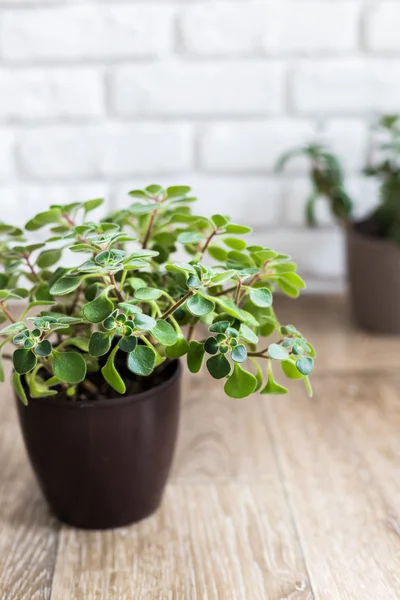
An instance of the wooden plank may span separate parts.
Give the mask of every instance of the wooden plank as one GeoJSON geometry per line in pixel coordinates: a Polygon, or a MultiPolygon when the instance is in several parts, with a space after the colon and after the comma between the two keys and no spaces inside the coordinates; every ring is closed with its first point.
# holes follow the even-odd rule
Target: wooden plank
{"type": "Polygon", "coordinates": [[[253,484],[237,483],[209,484],[170,484],[162,508],[155,516],[133,527],[109,532],[85,532],[66,528],[62,530],[51,600],[127,600],[133,598],[137,600],[281,600],[311,600],[312,596],[304,568],[300,564],[286,510],[276,503],[267,484],[253,484]]]}
{"type": "MultiPolygon", "coordinates": [[[[360,377],[345,377],[340,384],[336,377],[314,379],[317,400],[310,400],[295,391],[286,400],[269,398],[265,400],[265,416],[273,436],[277,453],[315,596],[324,600],[396,600],[400,594],[400,538],[388,527],[387,512],[387,501],[383,496],[379,487],[386,473],[377,474],[361,454],[368,443],[367,437],[357,449],[357,433],[361,425],[352,416],[351,410],[346,414],[345,402],[351,403],[352,389],[363,381],[360,377]],[[342,410],[338,411],[337,402],[341,402],[342,410]]],[[[375,388],[364,386],[363,398],[369,404],[375,388]]],[[[370,437],[369,445],[376,443],[375,437],[370,437]]],[[[381,436],[386,435],[382,424],[381,436]]],[[[388,413],[385,420],[391,419],[388,413]]]]}
{"type": "MultiPolygon", "coordinates": [[[[51,585],[55,561],[59,526],[49,512],[35,481],[24,451],[17,421],[10,384],[4,384],[0,412],[1,433],[0,438],[0,598],[7,600],[46,600],[50,597],[51,585]]],[[[10,373],[7,367],[7,378],[10,373]]]]}

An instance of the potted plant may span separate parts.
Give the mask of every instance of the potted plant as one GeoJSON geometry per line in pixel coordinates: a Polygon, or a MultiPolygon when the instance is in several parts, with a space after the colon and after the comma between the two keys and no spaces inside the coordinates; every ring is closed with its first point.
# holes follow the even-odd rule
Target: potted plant
{"type": "Polygon", "coordinates": [[[400,332],[400,140],[400,116],[383,116],[378,123],[380,141],[377,155],[364,170],[364,174],[378,178],[380,185],[380,205],[365,218],[358,220],[354,217],[354,204],[346,189],[343,171],[339,161],[331,152],[321,145],[311,145],[286,153],[280,160],[277,167],[280,171],[290,159],[300,154],[306,156],[310,162],[311,192],[306,204],[306,217],[308,224],[312,227],[316,226],[315,206],[318,199],[324,198],[328,201],[333,214],[345,231],[346,236],[347,264],[352,312],[358,325],[369,332],[387,334],[400,332]]]}
{"type": "Polygon", "coordinates": [[[18,401],[18,414],[28,454],[46,499],[59,519],[82,528],[107,528],[125,525],[148,516],[159,506],[173,457],[179,418],[181,358],[186,356],[189,370],[198,374],[204,362],[210,376],[223,382],[226,395],[238,400],[259,391],[263,394],[285,394],[288,390],[276,381],[273,370],[278,363],[287,377],[303,380],[311,395],[309,377],[314,365],[314,349],[293,325],[280,326],[273,309],[273,290],[277,286],[294,298],[305,285],[287,256],[261,246],[248,246],[243,238],[250,228],[232,223],[227,216],[200,217],[192,214],[190,188],[153,185],[130,193],[135,202],[98,223],[88,216],[103,200],[53,206],[31,219],[22,230],[2,223],[0,250],[0,318],[3,323],[1,352],[7,344],[14,344],[12,381],[18,401]],[[50,227],[50,237],[43,243],[29,243],[24,237],[44,227],[50,227]],[[19,317],[11,301],[26,299],[27,305],[19,317]],[[74,267],[61,266],[66,253],[76,258],[74,267]],[[177,262],[173,255],[184,248],[188,262],[177,262]],[[205,264],[206,258],[215,260],[213,268],[205,264]],[[266,342],[259,339],[274,334],[276,338],[266,342]]]}

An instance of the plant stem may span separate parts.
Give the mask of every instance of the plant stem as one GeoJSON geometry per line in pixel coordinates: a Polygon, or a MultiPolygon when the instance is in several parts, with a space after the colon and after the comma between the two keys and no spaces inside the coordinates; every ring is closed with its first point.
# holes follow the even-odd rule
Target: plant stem
{"type": "Polygon", "coordinates": [[[213,229],[212,233],[209,236],[206,241],[204,246],[201,251],[201,257],[203,257],[207,250],[213,238],[214,238],[218,231],[218,229],[213,229]]]}
{"type": "Polygon", "coordinates": [[[242,282],[239,278],[238,283],[238,284],[236,288],[235,299],[234,298],[235,304],[238,304],[240,297],[240,295],[242,287],[242,282]]]}
{"type": "Polygon", "coordinates": [[[147,230],[145,236],[142,246],[143,249],[146,249],[150,239],[152,231],[154,226],[155,220],[158,210],[155,210],[151,215],[151,216],[147,230]]]}
{"type": "Polygon", "coordinates": [[[119,302],[124,302],[124,297],[120,290],[119,289],[115,279],[115,277],[113,273],[109,275],[110,281],[113,286],[117,297],[119,302]]]}
{"type": "Polygon", "coordinates": [[[4,313],[8,319],[11,323],[15,323],[17,322],[16,320],[4,304],[3,302],[0,302],[0,305],[1,309],[4,313]]]}
{"type": "Polygon", "coordinates": [[[187,337],[187,342],[189,343],[193,340],[195,333],[197,325],[197,323],[190,325],[188,330],[187,337]]]}
{"type": "Polygon", "coordinates": [[[177,302],[164,313],[161,318],[165,320],[166,319],[172,314],[181,306],[185,303],[187,299],[188,299],[196,293],[192,290],[190,290],[186,295],[177,302]]]}
{"type": "Polygon", "coordinates": [[[27,265],[35,279],[35,280],[39,282],[40,280],[40,278],[33,265],[30,260],[30,258],[28,255],[24,255],[24,258],[27,264],[27,265]]]}

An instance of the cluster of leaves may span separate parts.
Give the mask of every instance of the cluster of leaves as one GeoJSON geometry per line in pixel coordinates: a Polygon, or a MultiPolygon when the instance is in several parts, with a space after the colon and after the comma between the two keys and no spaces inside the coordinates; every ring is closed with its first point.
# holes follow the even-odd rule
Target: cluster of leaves
{"type": "MultiPolygon", "coordinates": [[[[362,223],[360,229],[366,233],[394,241],[400,244],[400,115],[385,115],[380,118],[376,126],[378,143],[376,156],[363,171],[365,175],[376,177],[380,182],[380,204],[362,223]]],[[[290,151],[283,155],[277,165],[277,170],[282,170],[291,159],[297,156],[305,156],[310,162],[310,177],[312,189],[306,205],[306,216],[309,226],[317,225],[315,210],[316,201],[321,198],[328,200],[333,214],[342,224],[346,225],[352,221],[353,203],[346,190],[342,167],[337,157],[321,145],[315,144],[290,151]]]]}
{"type": "MultiPolygon", "coordinates": [[[[23,231],[8,225],[0,225],[0,317],[11,322],[0,331],[0,353],[8,343],[16,347],[12,356],[14,368],[13,383],[19,398],[26,403],[28,397],[56,396],[61,390],[73,399],[85,389],[93,391],[93,374],[101,373],[106,383],[119,394],[126,393],[126,384],[120,366],[122,357],[129,371],[138,376],[150,376],[164,361],[186,356],[190,372],[198,373],[204,362],[211,376],[225,381],[225,392],[232,398],[243,398],[257,391],[266,394],[288,393],[275,379],[273,364],[280,363],[283,374],[292,379],[302,379],[311,395],[310,377],[314,364],[314,349],[293,326],[281,326],[273,309],[273,292],[277,288],[294,299],[305,286],[289,257],[262,246],[248,245],[243,238],[252,229],[231,222],[227,216],[217,214],[209,218],[193,215],[191,189],[185,186],[163,187],[153,184],[145,189],[131,191],[134,203],[99,222],[90,221],[90,212],[102,204],[102,200],[52,206],[29,221],[25,228],[27,233],[47,227],[51,233],[44,243],[27,244],[23,231]],[[10,300],[26,299],[27,307],[18,319],[11,313],[10,300]],[[66,250],[81,259],[75,267],[67,268],[59,264],[66,250]],[[173,255],[182,250],[186,252],[187,262],[176,262],[173,255]],[[274,339],[268,344],[259,338],[273,335],[274,339]]],[[[0,368],[0,380],[5,377],[0,368]]]]}

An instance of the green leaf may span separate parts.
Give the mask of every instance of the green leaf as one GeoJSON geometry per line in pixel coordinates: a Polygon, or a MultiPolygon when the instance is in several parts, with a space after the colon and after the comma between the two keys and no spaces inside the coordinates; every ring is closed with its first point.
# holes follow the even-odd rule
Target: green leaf
{"type": "Polygon", "coordinates": [[[221,379],[226,377],[230,375],[231,369],[231,365],[230,363],[224,354],[220,354],[211,357],[207,362],[207,368],[211,376],[216,379],[221,379]]]}
{"type": "Polygon", "coordinates": [[[78,288],[82,280],[81,277],[71,276],[64,276],[57,280],[52,286],[49,291],[51,295],[58,296],[65,295],[73,291],[78,288]]]}
{"type": "Polygon", "coordinates": [[[104,199],[92,199],[94,200],[89,200],[85,202],[84,202],[83,206],[86,214],[94,210],[104,204],[104,199]]]}
{"type": "Polygon", "coordinates": [[[231,279],[236,275],[236,271],[234,270],[228,270],[213,276],[210,280],[210,284],[215,285],[221,285],[225,283],[231,279]]]}
{"type": "Polygon", "coordinates": [[[190,275],[187,280],[186,284],[188,288],[192,288],[197,289],[202,287],[203,285],[199,278],[198,277],[194,275],[190,275]]]}
{"type": "Polygon", "coordinates": [[[20,374],[24,374],[30,372],[36,366],[37,362],[37,358],[34,353],[31,349],[25,349],[21,348],[14,351],[13,357],[13,365],[16,372],[20,374]]]}
{"type": "Polygon", "coordinates": [[[280,279],[281,283],[283,279],[283,281],[293,287],[299,289],[305,289],[306,285],[304,281],[297,273],[293,272],[286,272],[288,273],[284,273],[280,279]]]}
{"type": "Polygon", "coordinates": [[[207,315],[214,311],[215,307],[214,302],[210,299],[206,298],[199,293],[198,293],[188,299],[186,303],[188,310],[195,316],[202,317],[207,315]]]}
{"type": "Polygon", "coordinates": [[[219,214],[216,214],[211,217],[211,218],[216,228],[223,228],[229,223],[229,219],[224,216],[219,214]]]}
{"type": "Polygon", "coordinates": [[[28,403],[28,402],[26,394],[23,386],[21,380],[20,374],[16,372],[14,372],[12,378],[12,382],[15,392],[17,396],[22,402],[26,407],[28,403]]]}
{"type": "Polygon", "coordinates": [[[128,337],[122,338],[120,339],[118,344],[121,350],[122,350],[127,353],[129,353],[136,349],[137,343],[137,338],[134,336],[130,336],[128,337]]]}
{"type": "Polygon", "coordinates": [[[191,341],[189,347],[189,351],[187,357],[187,362],[190,373],[198,373],[202,366],[205,354],[205,350],[203,344],[196,341],[191,341]]]}
{"type": "Polygon", "coordinates": [[[252,228],[240,225],[234,224],[228,224],[226,228],[226,233],[230,234],[241,235],[246,234],[252,232],[252,228]]]}
{"type": "Polygon", "coordinates": [[[257,381],[257,385],[255,390],[254,391],[254,392],[258,392],[262,387],[263,381],[263,373],[261,368],[259,364],[255,358],[250,357],[250,359],[254,365],[256,369],[256,373],[255,376],[257,381]]]}
{"type": "Polygon", "coordinates": [[[178,336],[174,328],[169,323],[161,319],[156,321],[156,325],[151,331],[152,336],[159,342],[165,346],[173,346],[177,342],[178,336]]]}
{"type": "Polygon", "coordinates": [[[278,344],[274,343],[269,346],[268,351],[268,356],[272,359],[280,361],[284,361],[289,359],[289,353],[286,348],[285,348],[278,344]]]}
{"type": "Polygon", "coordinates": [[[299,371],[296,366],[292,361],[288,360],[289,361],[283,361],[281,364],[282,369],[286,376],[290,379],[297,380],[302,378],[303,377],[301,373],[299,371]]]}
{"type": "Polygon", "coordinates": [[[20,332],[26,329],[26,325],[22,322],[17,322],[11,324],[0,331],[0,335],[7,335],[20,332]]]}
{"type": "Polygon", "coordinates": [[[244,339],[246,341],[252,344],[257,344],[259,340],[258,336],[253,332],[253,330],[243,323],[242,323],[239,330],[240,337],[244,339]]]}
{"type": "Polygon", "coordinates": [[[224,262],[227,260],[228,254],[226,250],[220,247],[215,245],[212,245],[208,247],[208,254],[217,261],[224,262]]]}
{"type": "Polygon", "coordinates": [[[237,363],[242,363],[246,361],[247,359],[247,351],[246,347],[242,344],[240,344],[232,349],[232,360],[237,363]]]}
{"type": "Polygon", "coordinates": [[[156,325],[156,320],[151,317],[147,315],[143,314],[137,314],[134,319],[134,323],[136,327],[140,330],[145,331],[149,331],[153,330],[156,325]]]}
{"type": "Polygon", "coordinates": [[[89,342],[88,338],[80,338],[75,337],[71,338],[66,339],[68,347],[69,346],[74,346],[83,351],[84,352],[88,352],[89,348],[89,342]]]}
{"type": "Polygon", "coordinates": [[[237,238],[225,238],[223,241],[225,245],[232,249],[241,251],[245,249],[247,245],[245,241],[241,239],[237,238]]]}
{"type": "Polygon", "coordinates": [[[215,333],[225,333],[225,332],[230,326],[230,322],[228,321],[218,321],[214,323],[209,327],[209,331],[215,333]]]}
{"type": "Polygon", "coordinates": [[[153,301],[158,299],[162,296],[163,292],[164,291],[154,288],[144,287],[137,290],[136,291],[134,295],[136,300],[143,301],[153,301]]]}
{"type": "Polygon", "coordinates": [[[186,339],[182,336],[178,336],[178,338],[174,345],[166,347],[165,353],[168,358],[175,359],[179,358],[183,356],[189,352],[189,344],[186,339]]]}
{"type": "Polygon", "coordinates": [[[81,354],[74,352],[58,352],[53,349],[54,365],[54,374],[60,381],[71,384],[75,384],[79,383],[85,379],[87,369],[85,361],[81,354]]]}
{"type": "Polygon", "coordinates": [[[50,341],[48,340],[43,340],[42,342],[38,344],[35,350],[36,354],[43,357],[46,357],[50,355],[52,351],[52,345],[50,341]]]}
{"type": "Polygon", "coordinates": [[[302,357],[297,360],[296,365],[296,366],[298,370],[302,375],[307,376],[311,374],[313,370],[314,366],[314,361],[312,358],[308,357],[302,357]]]}
{"type": "Polygon", "coordinates": [[[83,313],[85,317],[89,322],[94,323],[100,323],[110,316],[114,309],[114,305],[105,292],[94,300],[83,307],[83,313]]]}
{"type": "Polygon", "coordinates": [[[177,240],[179,242],[186,245],[187,244],[196,244],[201,241],[204,240],[204,236],[202,233],[196,232],[184,232],[180,234],[179,233],[177,240]]]}
{"type": "Polygon", "coordinates": [[[126,388],[125,384],[117,370],[114,363],[115,357],[118,350],[118,346],[115,346],[108,359],[106,365],[102,368],[101,372],[104,378],[108,384],[120,394],[124,394],[126,392],[126,388]]]}
{"type": "Polygon", "coordinates": [[[304,381],[306,388],[308,394],[311,399],[313,396],[313,392],[312,388],[311,383],[308,377],[304,377],[304,381]]]}
{"type": "Polygon", "coordinates": [[[235,363],[233,372],[232,374],[226,383],[224,389],[226,394],[231,398],[240,399],[244,398],[252,394],[256,390],[257,384],[257,378],[253,375],[244,369],[237,363],[235,363]]]}
{"type": "Polygon", "coordinates": [[[204,344],[204,348],[207,353],[211,355],[216,355],[219,351],[219,343],[215,337],[209,337],[204,344]]]}
{"type": "Polygon", "coordinates": [[[123,302],[118,304],[118,305],[124,312],[125,313],[129,315],[135,315],[140,314],[142,313],[142,309],[136,305],[129,303],[125,302],[123,302]]]}
{"type": "Polygon", "coordinates": [[[99,357],[104,355],[108,353],[110,349],[113,336],[107,333],[99,332],[94,332],[91,337],[89,343],[89,354],[94,357],[99,357]]]}
{"type": "Polygon", "coordinates": [[[169,186],[166,191],[168,198],[175,198],[185,196],[191,192],[191,188],[188,186],[169,186]]]}
{"type": "Polygon", "coordinates": [[[134,373],[138,375],[146,376],[150,375],[153,371],[155,367],[156,363],[156,352],[151,348],[147,346],[138,345],[135,350],[128,355],[128,360],[127,365],[129,369],[134,373]]]}
{"type": "Polygon", "coordinates": [[[291,298],[295,298],[299,297],[300,294],[299,289],[287,283],[285,279],[280,278],[277,280],[277,284],[281,291],[291,298]]]}
{"type": "Polygon", "coordinates": [[[53,265],[59,261],[62,255],[62,251],[58,249],[51,250],[46,250],[41,253],[36,261],[38,266],[42,269],[48,268],[53,265]]]}
{"type": "Polygon", "coordinates": [[[231,298],[216,297],[212,299],[228,314],[242,321],[246,320],[241,310],[235,303],[231,298]]]}
{"type": "Polygon", "coordinates": [[[279,384],[274,380],[271,361],[268,361],[268,380],[267,384],[260,392],[260,394],[265,395],[269,394],[272,395],[284,395],[288,393],[287,389],[279,384]]]}
{"type": "Polygon", "coordinates": [[[263,308],[268,308],[272,306],[273,301],[273,297],[271,291],[267,288],[251,288],[249,291],[250,300],[257,306],[263,308]]]}
{"type": "Polygon", "coordinates": [[[156,204],[141,204],[137,203],[130,206],[130,212],[137,215],[144,215],[152,213],[158,210],[159,206],[156,204]]]}
{"type": "Polygon", "coordinates": [[[58,223],[61,218],[61,211],[58,207],[38,214],[25,225],[25,229],[29,231],[34,231],[39,229],[48,224],[54,223],[58,223]]]}

